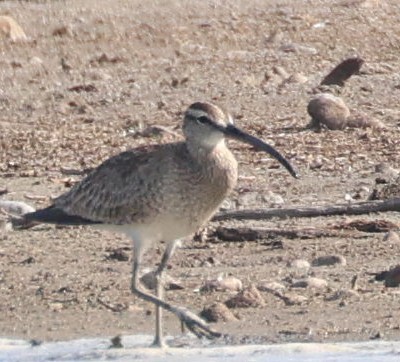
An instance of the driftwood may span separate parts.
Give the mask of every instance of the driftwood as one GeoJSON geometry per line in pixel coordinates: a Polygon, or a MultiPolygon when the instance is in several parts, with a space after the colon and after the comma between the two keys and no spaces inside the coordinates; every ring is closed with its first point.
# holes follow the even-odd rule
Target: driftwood
{"type": "Polygon", "coordinates": [[[343,236],[343,233],[336,230],[319,229],[311,227],[307,228],[283,228],[279,229],[275,228],[253,227],[249,228],[245,227],[234,228],[222,227],[218,227],[214,234],[217,238],[223,241],[251,241],[276,237],[285,237],[290,239],[299,238],[306,239],[322,237],[332,237],[343,236]]]}
{"type": "Polygon", "coordinates": [[[379,212],[400,211],[400,197],[392,198],[393,199],[374,201],[370,201],[348,204],[344,204],[309,207],[288,208],[274,209],[263,209],[241,210],[221,212],[214,216],[213,221],[219,221],[235,219],[238,220],[264,220],[274,218],[290,218],[313,217],[325,216],[346,215],[358,215],[379,212]]]}
{"type": "MultiPolygon", "coordinates": [[[[242,227],[233,228],[225,227],[218,227],[212,235],[223,241],[235,242],[250,241],[279,237],[284,237],[290,239],[310,239],[324,237],[333,237],[364,238],[366,234],[360,234],[360,231],[367,231],[365,230],[360,230],[355,227],[356,230],[345,230],[350,228],[345,226],[343,230],[339,229],[341,225],[335,225],[328,228],[319,228],[311,227],[295,228],[291,227],[279,228],[251,227],[252,228],[242,227]]],[[[393,224],[393,230],[398,226],[393,224]]]]}

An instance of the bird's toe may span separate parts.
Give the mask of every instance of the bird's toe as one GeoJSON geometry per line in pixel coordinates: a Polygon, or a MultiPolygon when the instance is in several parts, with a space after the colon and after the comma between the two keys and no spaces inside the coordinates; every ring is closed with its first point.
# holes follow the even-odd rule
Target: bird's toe
{"type": "Polygon", "coordinates": [[[205,321],[195,314],[185,309],[179,309],[178,316],[188,329],[199,338],[203,338],[212,339],[220,337],[221,333],[214,331],[205,321]]]}

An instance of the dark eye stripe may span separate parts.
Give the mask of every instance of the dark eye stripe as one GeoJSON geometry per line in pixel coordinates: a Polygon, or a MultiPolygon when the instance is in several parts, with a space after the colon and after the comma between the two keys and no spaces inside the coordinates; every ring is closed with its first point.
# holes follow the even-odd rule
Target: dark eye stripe
{"type": "Polygon", "coordinates": [[[202,124],[210,124],[213,122],[206,116],[201,116],[197,118],[196,121],[202,124]]]}

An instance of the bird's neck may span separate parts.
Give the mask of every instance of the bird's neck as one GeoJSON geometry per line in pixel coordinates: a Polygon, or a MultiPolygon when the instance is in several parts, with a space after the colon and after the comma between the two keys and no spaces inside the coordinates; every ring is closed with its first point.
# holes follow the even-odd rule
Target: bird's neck
{"type": "Polygon", "coordinates": [[[204,147],[204,145],[200,146],[195,144],[188,144],[188,150],[192,157],[208,180],[214,181],[218,182],[222,189],[226,190],[227,194],[235,187],[237,180],[237,161],[232,153],[226,145],[224,140],[222,140],[212,147],[204,147]]]}

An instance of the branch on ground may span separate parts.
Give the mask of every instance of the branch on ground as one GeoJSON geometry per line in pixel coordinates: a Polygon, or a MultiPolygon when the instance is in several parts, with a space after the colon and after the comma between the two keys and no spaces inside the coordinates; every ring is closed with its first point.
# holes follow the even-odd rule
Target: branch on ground
{"type": "Polygon", "coordinates": [[[326,216],[349,215],[359,215],[380,212],[400,211],[400,197],[390,198],[392,199],[373,201],[366,201],[357,203],[307,207],[272,209],[260,209],[238,210],[222,212],[218,213],[213,217],[212,221],[235,220],[265,220],[273,218],[291,218],[314,217],[326,216]]]}

